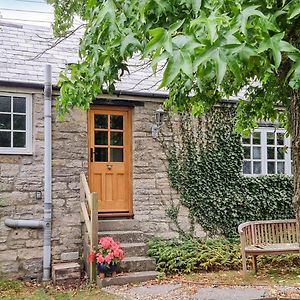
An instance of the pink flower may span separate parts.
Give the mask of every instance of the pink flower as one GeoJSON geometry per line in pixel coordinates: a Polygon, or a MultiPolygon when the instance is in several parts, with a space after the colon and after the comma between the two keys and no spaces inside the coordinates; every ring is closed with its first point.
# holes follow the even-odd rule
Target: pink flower
{"type": "Polygon", "coordinates": [[[96,256],[95,252],[93,251],[91,251],[87,258],[88,262],[90,263],[94,261],[96,256]]]}
{"type": "Polygon", "coordinates": [[[112,261],[114,257],[113,253],[110,253],[106,255],[104,259],[105,259],[105,262],[109,264],[110,262],[111,264],[111,260],[112,261]]]}
{"type": "Polygon", "coordinates": [[[104,250],[109,249],[111,246],[112,241],[113,243],[113,239],[109,237],[104,237],[99,240],[99,244],[101,245],[104,250]]]}
{"type": "Polygon", "coordinates": [[[97,258],[97,262],[100,263],[104,263],[105,261],[105,260],[102,254],[100,253],[99,252],[96,256],[97,258]]]}

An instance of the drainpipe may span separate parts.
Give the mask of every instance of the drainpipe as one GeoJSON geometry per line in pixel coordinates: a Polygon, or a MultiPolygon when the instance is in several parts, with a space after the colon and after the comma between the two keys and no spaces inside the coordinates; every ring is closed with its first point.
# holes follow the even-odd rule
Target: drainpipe
{"type": "Polygon", "coordinates": [[[51,228],[52,210],[52,196],[51,198],[52,190],[52,163],[51,165],[52,157],[52,139],[51,116],[51,109],[52,87],[51,82],[52,78],[51,73],[51,65],[46,65],[45,70],[44,102],[44,236],[43,259],[43,281],[50,280],[51,256],[51,240],[52,232],[51,228]]]}
{"type": "Polygon", "coordinates": [[[4,222],[6,226],[13,228],[43,228],[44,226],[44,222],[39,220],[28,220],[12,219],[8,218],[7,220],[6,218],[4,222]]]}

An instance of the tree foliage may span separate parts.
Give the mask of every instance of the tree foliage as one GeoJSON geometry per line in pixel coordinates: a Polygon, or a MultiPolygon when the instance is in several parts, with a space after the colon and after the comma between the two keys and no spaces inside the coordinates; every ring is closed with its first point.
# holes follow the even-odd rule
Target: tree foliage
{"type": "Polygon", "coordinates": [[[72,65],[60,76],[61,94],[59,101],[60,112],[65,113],[72,105],[87,108],[94,97],[100,93],[104,85],[112,92],[116,83],[127,69],[127,60],[138,52],[143,58],[151,60],[154,73],[158,64],[164,62],[165,66],[161,86],[169,88],[170,94],[166,104],[176,110],[182,110],[187,106],[192,107],[194,113],[202,113],[223,98],[237,94],[243,88],[251,101],[240,101],[238,111],[237,128],[242,129],[255,126],[257,119],[279,120],[287,125],[287,110],[289,106],[288,91],[290,87],[298,88],[300,84],[300,55],[299,50],[300,0],[163,0],[107,0],[103,1],[91,0],[70,0],[66,1],[50,0],[55,8],[55,19],[54,28],[57,34],[61,34],[72,26],[74,15],[78,15],[87,24],[80,46],[80,62],[72,65]],[[282,104],[285,109],[278,111],[275,107],[282,104]]]}

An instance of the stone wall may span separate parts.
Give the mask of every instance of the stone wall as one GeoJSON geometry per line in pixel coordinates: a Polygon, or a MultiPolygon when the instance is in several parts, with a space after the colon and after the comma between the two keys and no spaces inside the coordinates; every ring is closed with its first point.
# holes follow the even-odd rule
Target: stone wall
{"type": "MultiPolygon", "coordinates": [[[[0,277],[40,278],[42,274],[43,231],[39,229],[12,229],[5,226],[3,221],[7,218],[26,219],[43,219],[43,199],[36,199],[36,191],[41,191],[43,196],[43,158],[44,154],[43,97],[41,93],[33,93],[33,155],[0,155],[0,277]]],[[[79,173],[87,170],[87,159],[88,155],[87,140],[87,113],[74,109],[71,114],[67,115],[63,123],[53,118],[53,132],[52,136],[53,142],[52,171],[53,175],[52,190],[53,205],[52,240],[52,259],[53,263],[69,260],[77,260],[82,246],[80,222],[79,197],[79,173]]],[[[175,227],[165,213],[165,209],[169,206],[170,201],[178,201],[178,195],[170,189],[167,174],[165,157],[159,142],[151,137],[151,129],[154,119],[154,114],[160,103],[155,102],[145,102],[145,106],[138,106],[133,109],[133,204],[135,218],[141,221],[142,230],[148,234],[169,238],[176,236],[175,227]]],[[[188,226],[187,212],[182,208],[180,218],[181,224],[184,228],[188,226]]],[[[56,109],[53,105],[53,115],[56,109]]]]}
{"type": "MultiPolygon", "coordinates": [[[[44,152],[43,145],[44,141],[43,114],[43,95],[36,92],[33,96],[33,155],[0,155],[0,277],[40,278],[42,270],[43,229],[12,229],[5,226],[3,221],[7,218],[22,219],[43,219],[43,199],[36,199],[36,191],[41,191],[43,196],[43,160],[44,152]]],[[[74,259],[81,247],[81,238],[79,204],[79,172],[87,170],[87,131],[86,112],[73,111],[71,115],[67,115],[64,122],[60,122],[54,119],[52,123],[53,129],[53,182],[52,186],[53,190],[52,255],[53,262],[61,261],[61,258],[70,256],[74,259]]]]}

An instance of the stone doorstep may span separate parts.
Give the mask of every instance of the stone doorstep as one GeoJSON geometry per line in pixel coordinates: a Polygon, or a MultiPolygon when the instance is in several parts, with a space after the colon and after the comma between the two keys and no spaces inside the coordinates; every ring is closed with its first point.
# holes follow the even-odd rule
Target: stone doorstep
{"type": "Polygon", "coordinates": [[[140,242],[144,242],[145,238],[143,233],[142,231],[138,231],[132,230],[130,231],[104,231],[98,232],[98,236],[99,238],[103,237],[108,236],[112,237],[113,239],[121,243],[127,243],[136,242],[134,243],[140,242]]]}
{"type": "Polygon", "coordinates": [[[121,263],[121,264],[120,268],[125,272],[130,272],[149,271],[154,271],[155,269],[155,259],[148,257],[143,257],[137,256],[139,257],[126,257],[121,263]]]}
{"type": "Polygon", "coordinates": [[[97,285],[100,287],[104,287],[114,285],[123,285],[133,283],[137,283],[151,280],[156,279],[159,273],[156,271],[144,271],[140,272],[133,272],[125,274],[114,276],[116,277],[110,277],[104,278],[102,279],[97,276],[97,285]]]}
{"type": "Polygon", "coordinates": [[[79,264],[80,263],[69,262],[71,263],[60,263],[53,265],[52,270],[52,279],[54,284],[68,284],[80,281],[81,277],[81,268],[79,264]]]}

